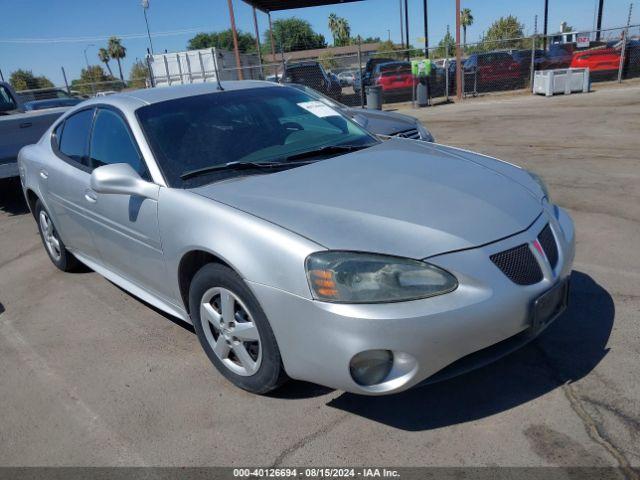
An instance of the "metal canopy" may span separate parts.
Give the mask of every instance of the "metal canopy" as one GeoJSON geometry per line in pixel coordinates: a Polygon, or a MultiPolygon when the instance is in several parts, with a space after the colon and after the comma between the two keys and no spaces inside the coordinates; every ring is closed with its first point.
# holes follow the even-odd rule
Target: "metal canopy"
{"type": "Polygon", "coordinates": [[[322,6],[360,1],[363,0],[244,0],[244,2],[266,13],[275,11],[293,9],[320,6],[322,6]]]}

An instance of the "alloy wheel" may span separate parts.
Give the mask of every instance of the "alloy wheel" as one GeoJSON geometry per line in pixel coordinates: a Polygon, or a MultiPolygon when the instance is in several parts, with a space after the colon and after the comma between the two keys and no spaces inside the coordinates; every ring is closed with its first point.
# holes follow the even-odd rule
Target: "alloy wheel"
{"type": "Polygon", "coordinates": [[[56,262],[61,259],[62,253],[59,239],[57,237],[57,233],[46,211],[41,210],[39,216],[39,221],[43,239],[48,252],[56,262]]]}
{"type": "Polygon", "coordinates": [[[260,366],[262,358],[261,340],[257,327],[249,310],[239,298],[227,288],[215,287],[206,291],[202,298],[200,305],[200,321],[206,338],[214,353],[229,370],[241,376],[250,376],[256,373],[260,366]]]}

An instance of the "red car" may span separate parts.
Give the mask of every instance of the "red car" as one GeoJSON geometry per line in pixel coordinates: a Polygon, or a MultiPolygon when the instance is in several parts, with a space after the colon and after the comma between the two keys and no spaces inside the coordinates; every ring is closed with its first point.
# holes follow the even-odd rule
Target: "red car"
{"type": "Polygon", "coordinates": [[[373,74],[374,84],[382,87],[383,95],[387,97],[398,95],[411,95],[413,84],[413,77],[410,63],[398,61],[399,62],[389,62],[377,65],[374,70],[373,74]]]}
{"type": "Polygon", "coordinates": [[[601,49],[587,50],[574,53],[570,66],[573,68],[589,68],[590,72],[607,72],[616,71],[619,69],[621,53],[619,49],[611,48],[603,48],[601,49]]]}

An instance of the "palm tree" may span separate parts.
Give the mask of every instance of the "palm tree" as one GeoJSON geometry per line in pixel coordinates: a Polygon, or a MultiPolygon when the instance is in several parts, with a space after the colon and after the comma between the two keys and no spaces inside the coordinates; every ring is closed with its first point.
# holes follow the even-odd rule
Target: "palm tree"
{"type": "Polygon", "coordinates": [[[466,45],[466,39],[467,27],[473,25],[474,19],[469,8],[463,8],[460,13],[460,23],[463,29],[463,44],[466,45]]]}
{"type": "Polygon", "coordinates": [[[344,46],[349,43],[350,33],[350,27],[347,20],[344,18],[338,18],[336,27],[338,40],[340,46],[344,46]]]}
{"type": "Polygon", "coordinates": [[[100,48],[98,52],[98,56],[101,62],[105,63],[111,77],[113,77],[113,74],[109,64],[110,56],[108,50],[104,48],[100,48]]]}
{"type": "Polygon", "coordinates": [[[339,19],[335,13],[331,13],[329,16],[328,21],[328,27],[332,34],[333,38],[333,43],[335,47],[336,45],[336,41],[338,29],[337,28],[339,19]]]}
{"type": "Polygon", "coordinates": [[[121,59],[125,58],[126,54],[126,48],[121,44],[121,40],[116,37],[111,37],[108,42],[108,50],[109,56],[117,61],[119,70],[120,79],[124,84],[124,79],[122,71],[121,63],[121,59]]]}

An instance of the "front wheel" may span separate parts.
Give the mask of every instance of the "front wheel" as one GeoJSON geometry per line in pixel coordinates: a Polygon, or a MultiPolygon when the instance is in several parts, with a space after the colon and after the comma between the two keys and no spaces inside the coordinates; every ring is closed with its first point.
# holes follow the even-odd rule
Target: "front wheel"
{"type": "Polygon", "coordinates": [[[268,321],[257,300],[241,278],[231,268],[218,264],[207,264],[198,271],[192,281],[189,293],[189,303],[192,321],[200,342],[208,357],[221,374],[237,386],[248,391],[261,394],[266,393],[280,386],[287,378],[282,363],[277,343],[268,321]]]}

